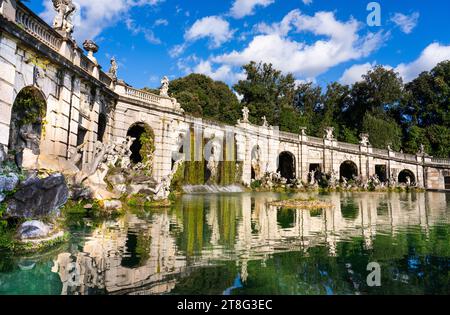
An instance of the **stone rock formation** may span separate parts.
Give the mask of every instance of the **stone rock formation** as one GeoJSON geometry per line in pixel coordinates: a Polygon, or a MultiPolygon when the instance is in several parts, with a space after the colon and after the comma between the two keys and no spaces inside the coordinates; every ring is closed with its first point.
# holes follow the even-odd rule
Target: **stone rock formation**
{"type": "Polygon", "coordinates": [[[19,239],[24,240],[41,238],[45,237],[49,235],[52,229],[52,227],[51,226],[46,224],[41,221],[34,220],[32,221],[28,221],[23,223],[18,229],[17,235],[19,239]]]}
{"type": "Polygon", "coordinates": [[[42,179],[36,176],[32,176],[19,185],[18,190],[8,202],[6,214],[11,217],[30,218],[42,217],[49,215],[59,215],[59,210],[67,201],[69,197],[69,190],[66,184],[65,177],[61,174],[55,174],[42,179]]]}

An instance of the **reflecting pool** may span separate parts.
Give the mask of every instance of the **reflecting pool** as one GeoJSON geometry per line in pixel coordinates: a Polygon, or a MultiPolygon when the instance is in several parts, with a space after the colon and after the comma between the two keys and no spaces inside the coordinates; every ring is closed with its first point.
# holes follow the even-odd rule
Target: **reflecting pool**
{"type": "Polygon", "coordinates": [[[12,257],[0,253],[0,294],[222,294],[226,295],[245,294],[346,294],[450,294],[450,194],[428,192],[424,193],[360,193],[298,194],[254,193],[203,195],[185,195],[170,208],[155,210],[135,209],[115,220],[101,221],[84,216],[70,218],[69,223],[71,236],[70,242],[43,255],[31,257],[12,257]],[[333,203],[334,208],[320,211],[281,209],[266,205],[271,201],[287,198],[303,198],[314,197],[333,203]],[[367,265],[376,261],[381,267],[381,287],[369,287],[367,265]]]}

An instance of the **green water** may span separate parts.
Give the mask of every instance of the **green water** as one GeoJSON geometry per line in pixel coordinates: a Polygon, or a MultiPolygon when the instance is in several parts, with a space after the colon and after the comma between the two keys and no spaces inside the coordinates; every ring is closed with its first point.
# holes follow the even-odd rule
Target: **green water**
{"type": "MultiPolygon", "coordinates": [[[[337,193],[317,196],[333,203],[334,209],[315,212],[267,207],[266,202],[287,197],[287,195],[260,193],[256,194],[186,195],[170,209],[147,211],[143,209],[135,209],[121,218],[107,221],[94,220],[88,217],[74,217],[70,219],[71,242],[41,256],[31,257],[11,257],[0,253],[0,294],[271,294],[450,294],[449,266],[450,262],[450,194],[430,193],[337,193]],[[366,280],[369,273],[366,266],[371,262],[377,262],[381,267],[381,287],[369,287],[366,280]]],[[[288,197],[311,197],[318,194],[297,194],[288,197]]]]}

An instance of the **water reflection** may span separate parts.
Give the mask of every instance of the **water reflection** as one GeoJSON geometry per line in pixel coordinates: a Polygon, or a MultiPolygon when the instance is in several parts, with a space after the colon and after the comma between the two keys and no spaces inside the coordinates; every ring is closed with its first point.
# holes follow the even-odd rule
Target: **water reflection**
{"type": "MultiPolygon", "coordinates": [[[[335,207],[321,211],[308,211],[268,207],[267,202],[287,196],[264,194],[196,195],[185,196],[173,208],[149,212],[130,213],[115,221],[104,222],[88,236],[65,252],[55,255],[51,271],[59,275],[62,285],[61,294],[122,294],[215,293],[304,294],[359,293],[365,280],[364,271],[368,261],[381,260],[387,268],[384,274],[391,288],[409,280],[409,271],[419,276],[427,262],[434,269],[441,268],[445,278],[432,281],[444,281],[444,288],[438,282],[439,290],[448,291],[449,241],[449,196],[441,193],[394,194],[336,193],[318,197],[332,202],[335,207]]],[[[306,198],[311,195],[290,196],[306,198]]]]}

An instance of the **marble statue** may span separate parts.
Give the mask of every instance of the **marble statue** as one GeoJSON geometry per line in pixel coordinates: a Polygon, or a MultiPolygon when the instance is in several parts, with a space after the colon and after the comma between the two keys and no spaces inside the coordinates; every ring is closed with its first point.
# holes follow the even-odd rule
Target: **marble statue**
{"type": "Polygon", "coordinates": [[[118,66],[116,61],[114,57],[112,57],[110,63],[111,64],[110,68],[108,72],[113,80],[116,81],[117,81],[117,76],[118,66]]]}
{"type": "Polygon", "coordinates": [[[170,82],[167,76],[166,77],[165,75],[161,81],[160,96],[164,96],[168,97],[169,86],[170,82]]]}
{"type": "Polygon", "coordinates": [[[337,186],[338,182],[338,173],[334,170],[332,170],[330,174],[329,185],[331,188],[335,188],[337,186]]]}
{"type": "Polygon", "coordinates": [[[268,128],[269,126],[269,124],[265,115],[264,117],[263,115],[262,119],[263,123],[263,127],[268,128]]]}
{"type": "Polygon", "coordinates": [[[307,136],[307,132],[306,134],[307,128],[306,127],[302,127],[300,128],[301,132],[302,137],[303,136],[307,136]]]}
{"type": "Polygon", "coordinates": [[[257,146],[252,155],[253,155],[252,160],[252,167],[255,174],[255,178],[258,180],[260,180],[261,179],[263,175],[262,171],[261,150],[259,146],[257,146]]]}
{"type": "Polygon", "coordinates": [[[69,149],[69,161],[72,165],[77,166],[81,160],[83,155],[82,153],[83,149],[87,143],[88,142],[84,142],[84,143],[75,148],[73,147],[69,149]]]}
{"type": "Polygon", "coordinates": [[[425,148],[424,144],[421,144],[419,148],[419,150],[418,154],[425,154],[426,152],[425,153],[425,148]]]}
{"type": "Polygon", "coordinates": [[[215,141],[213,141],[212,146],[212,153],[210,157],[209,158],[207,165],[208,170],[211,172],[211,177],[210,177],[212,181],[215,181],[217,178],[219,168],[220,158],[220,153],[221,151],[220,144],[215,141]]]}
{"type": "Polygon", "coordinates": [[[248,107],[244,106],[244,108],[242,110],[243,116],[243,120],[240,122],[244,123],[248,123],[249,121],[249,115],[250,111],[249,111],[248,107]]]}
{"type": "Polygon", "coordinates": [[[334,128],[332,127],[329,127],[325,128],[325,139],[329,140],[333,140],[334,138],[334,128]]]}
{"type": "Polygon", "coordinates": [[[406,176],[406,183],[407,187],[411,187],[412,186],[411,177],[410,176],[406,176]]]}
{"type": "Polygon", "coordinates": [[[72,21],[72,17],[76,9],[75,5],[73,4],[72,0],[52,0],[54,8],[57,13],[55,17],[53,22],[53,26],[56,30],[61,31],[67,34],[72,35],[74,26],[72,21]]]}
{"type": "Polygon", "coordinates": [[[309,185],[311,186],[315,186],[316,184],[316,180],[315,176],[317,171],[315,170],[313,170],[309,172],[309,185]]]}
{"type": "Polygon", "coordinates": [[[364,134],[364,133],[360,135],[361,140],[360,143],[363,146],[369,146],[370,144],[369,138],[369,134],[364,134]]]}

